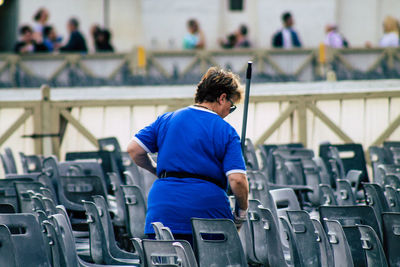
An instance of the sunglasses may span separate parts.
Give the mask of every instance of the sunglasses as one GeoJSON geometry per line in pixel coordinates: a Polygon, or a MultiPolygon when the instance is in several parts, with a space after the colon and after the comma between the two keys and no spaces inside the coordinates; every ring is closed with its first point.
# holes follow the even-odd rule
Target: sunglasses
{"type": "Polygon", "coordinates": [[[235,106],[237,105],[234,105],[233,101],[230,99],[227,100],[231,103],[231,105],[229,113],[231,113],[235,111],[237,107],[235,106]]]}

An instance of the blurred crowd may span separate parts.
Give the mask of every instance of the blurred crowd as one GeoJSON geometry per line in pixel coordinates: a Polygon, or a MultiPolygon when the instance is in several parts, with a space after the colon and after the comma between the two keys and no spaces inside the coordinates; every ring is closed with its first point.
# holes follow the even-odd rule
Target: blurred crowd
{"type": "MultiPolygon", "coordinates": [[[[33,27],[29,25],[24,25],[20,27],[19,32],[20,36],[19,40],[15,46],[15,53],[22,53],[45,52],[76,52],[87,53],[88,49],[85,38],[79,30],[79,20],[75,18],[68,19],[67,28],[70,36],[65,40],[57,34],[56,29],[48,23],[49,19],[49,13],[44,7],[37,11],[33,18],[34,22],[33,27]]],[[[271,45],[275,48],[289,49],[302,47],[301,39],[294,27],[295,22],[291,12],[286,12],[281,15],[282,27],[275,32],[271,38],[271,45]]],[[[196,19],[190,19],[187,23],[187,33],[183,39],[183,49],[204,49],[206,46],[206,39],[205,35],[196,19]]],[[[220,46],[224,49],[247,48],[251,48],[252,44],[248,37],[249,29],[244,23],[236,30],[225,37],[218,40],[220,46]]],[[[388,15],[383,22],[383,31],[384,33],[379,42],[379,47],[397,47],[400,45],[399,36],[400,25],[398,20],[388,15]]],[[[95,52],[113,52],[114,50],[111,44],[111,34],[109,30],[102,28],[98,25],[93,25],[90,30],[90,34],[93,41],[95,52]]],[[[323,42],[326,46],[334,48],[345,48],[350,46],[349,42],[340,32],[337,25],[333,23],[326,25],[325,30],[326,34],[323,42]]],[[[373,46],[370,42],[366,42],[365,46],[369,48],[373,46]]]]}
{"type": "MultiPolygon", "coordinates": [[[[50,15],[47,9],[41,7],[33,17],[34,22],[33,26],[29,25],[24,25],[19,28],[19,41],[15,44],[14,51],[17,53],[51,52],[75,52],[86,53],[88,52],[88,48],[86,40],[84,36],[80,31],[80,27],[78,19],[74,18],[70,18],[67,23],[67,28],[69,35],[65,42],[62,37],[58,35],[56,30],[52,25],[48,23],[50,15]]],[[[90,32],[93,39],[94,49],[97,52],[113,52],[114,50],[111,44],[111,34],[109,30],[102,28],[98,25],[93,25],[90,32]]]]}

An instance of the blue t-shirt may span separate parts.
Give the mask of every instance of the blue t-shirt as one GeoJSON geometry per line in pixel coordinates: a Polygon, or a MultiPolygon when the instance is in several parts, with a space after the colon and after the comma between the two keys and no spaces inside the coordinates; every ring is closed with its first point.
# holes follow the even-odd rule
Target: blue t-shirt
{"type": "MultiPolygon", "coordinates": [[[[201,108],[191,106],[171,113],[167,113],[161,116],[154,122],[137,133],[133,139],[149,153],[158,152],[157,171],[158,176],[162,171],[173,172],[186,172],[206,176],[217,180],[227,186],[227,176],[232,173],[245,173],[245,166],[240,145],[240,139],[234,128],[214,112],[201,108]]],[[[146,219],[145,233],[155,233],[150,222],[161,222],[170,228],[173,233],[187,234],[192,232],[190,219],[194,217],[201,218],[232,218],[229,202],[226,192],[215,184],[210,182],[194,178],[175,178],[169,177],[156,180],[151,188],[148,198],[148,207],[146,219]]]]}

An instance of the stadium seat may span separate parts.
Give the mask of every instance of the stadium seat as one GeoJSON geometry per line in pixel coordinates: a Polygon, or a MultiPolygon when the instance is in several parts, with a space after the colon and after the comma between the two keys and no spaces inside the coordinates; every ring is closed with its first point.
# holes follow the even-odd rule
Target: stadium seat
{"type": "Polygon", "coordinates": [[[380,225],[373,209],[369,206],[320,206],[319,209],[320,219],[323,226],[325,230],[327,230],[325,222],[327,220],[335,220],[339,221],[342,225],[346,226],[353,226],[357,224],[368,225],[372,227],[378,235],[381,241],[382,239],[382,233],[380,225]]]}
{"type": "Polygon", "coordinates": [[[10,229],[12,242],[15,248],[15,255],[19,265],[22,266],[44,266],[42,267],[50,266],[50,260],[47,256],[45,247],[46,245],[43,240],[41,228],[33,214],[22,213],[20,214],[0,214],[0,224],[6,225],[10,229]]]}
{"type": "MultiPolygon", "coordinates": [[[[282,226],[281,232],[283,232],[288,243],[289,247],[289,254],[287,258],[287,261],[289,265],[297,266],[301,266],[302,261],[299,254],[299,246],[296,239],[294,235],[294,231],[291,226],[287,218],[288,217],[279,217],[280,222],[282,226]]],[[[316,265],[312,265],[310,266],[314,266],[316,265]]]]}
{"type": "Polygon", "coordinates": [[[390,211],[393,212],[400,212],[400,192],[399,190],[387,185],[385,188],[386,197],[390,211]]]}
{"type": "Polygon", "coordinates": [[[384,267],[388,266],[383,248],[382,247],[381,242],[378,237],[374,230],[370,226],[362,225],[358,225],[358,228],[361,235],[362,249],[365,251],[367,263],[367,266],[380,266],[384,267]]]}
{"type": "Polygon", "coordinates": [[[319,220],[315,219],[311,219],[314,226],[315,232],[317,236],[317,241],[319,245],[319,253],[321,262],[321,266],[333,267],[334,265],[333,252],[325,231],[322,226],[322,225],[319,220]]]}
{"type": "Polygon", "coordinates": [[[33,206],[31,200],[31,198],[28,192],[29,191],[31,191],[35,193],[41,193],[41,189],[44,185],[38,182],[14,182],[14,184],[16,191],[17,197],[19,204],[19,210],[23,213],[32,213],[33,211],[33,206]]]}
{"type": "Polygon", "coordinates": [[[350,183],[349,180],[345,179],[338,179],[337,181],[336,179],[338,196],[337,199],[338,205],[343,206],[350,205],[356,205],[356,200],[350,183]]]}
{"type": "Polygon", "coordinates": [[[191,218],[194,244],[194,250],[200,267],[211,266],[246,266],[247,264],[246,258],[241,244],[237,230],[233,222],[227,219],[203,219],[191,218]]]}
{"type": "Polygon", "coordinates": [[[42,158],[36,155],[25,155],[24,153],[20,152],[19,154],[23,170],[23,173],[34,173],[41,172],[42,170],[42,158]]]}
{"type": "Polygon", "coordinates": [[[333,252],[334,264],[336,266],[345,266],[349,267],[354,266],[353,260],[350,248],[345,235],[342,227],[338,221],[331,220],[327,220],[323,223],[327,226],[326,227],[327,236],[333,252]]]}
{"type": "Polygon", "coordinates": [[[320,251],[319,245],[317,241],[317,235],[314,226],[308,213],[305,211],[299,210],[301,211],[287,211],[287,215],[293,232],[293,238],[297,244],[297,248],[299,252],[299,257],[301,262],[307,266],[321,266],[320,255],[320,251]]]}
{"type": "Polygon", "coordinates": [[[365,194],[365,200],[367,205],[371,206],[374,210],[379,223],[382,225],[382,213],[385,212],[389,212],[390,210],[385,196],[382,188],[380,185],[372,183],[363,183],[364,190],[365,194]]]}
{"type": "Polygon", "coordinates": [[[139,187],[135,186],[130,186],[126,185],[121,187],[124,194],[126,209],[127,209],[126,218],[126,226],[129,233],[131,237],[144,238],[144,229],[146,214],[147,209],[145,201],[141,191],[139,187]]]}
{"type": "Polygon", "coordinates": [[[15,160],[11,149],[7,147],[6,146],[4,154],[0,154],[0,156],[3,166],[4,170],[6,174],[17,174],[17,170],[15,160]]]}
{"type": "Polygon", "coordinates": [[[167,240],[172,241],[170,240],[175,240],[173,235],[171,231],[168,227],[166,227],[160,222],[154,222],[150,224],[152,224],[155,234],[156,241],[157,240],[167,240]]]}
{"type": "Polygon", "coordinates": [[[3,224],[0,224],[0,245],[1,243],[0,250],[0,261],[3,266],[12,267],[18,267],[17,262],[20,260],[16,257],[16,253],[11,233],[7,226],[3,224]]]}
{"type": "Polygon", "coordinates": [[[16,211],[13,205],[6,203],[0,203],[0,213],[15,213],[16,211]]]}
{"type": "Polygon", "coordinates": [[[361,239],[361,235],[357,225],[342,225],[342,229],[345,235],[351,253],[354,266],[367,266],[367,261],[365,253],[362,247],[361,239]]]}
{"type": "Polygon", "coordinates": [[[383,213],[382,217],[383,219],[384,243],[384,249],[389,266],[400,266],[400,252],[399,254],[400,248],[400,213],[389,212],[387,213],[383,213]]]}
{"type": "Polygon", "coordinates": [[[373,182],[380,184],[384,181],[379,178],[381,178],[379,175],[378,166],[382,164],[386,164],[390,162],[389,160],[388,162],[388,156],[384,148],[382,147],[372,146],[368,148],[369,154],[369,156],[372,167],[373,175],[373,182]]]}
{"type": "Polygon", "coordinates": [[[331,186],[327,184],[321,184],[319,185],[320,195],[320,204],[324,206],[336,206],[338,205],[336,197],[333,190],[331,186]]]}
{"type": "Polygon", "coordinates": [[[151,267],[163,266],[190,267],[197,267],[197,263],[192,249],[190,245],[187,241],[181,240],[177,241],[165,240],[146,240],[146,239],[142,241],[143,249],[145,257],[146,266],[151,267]]]}
{"type": "Polygon", "coordinates": [[[399,178],[400,173],[398,174],[389,174],[384,176],[383,181],[383,185],[388,185],[394,187],[392,188],[400,189],[400,176],[399,178]]]}

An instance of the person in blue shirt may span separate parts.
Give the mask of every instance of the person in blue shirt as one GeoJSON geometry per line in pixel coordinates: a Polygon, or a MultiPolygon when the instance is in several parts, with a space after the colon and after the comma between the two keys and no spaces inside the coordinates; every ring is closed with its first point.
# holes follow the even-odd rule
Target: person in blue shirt
{"type": "Polygon", "coordinates": [[[191,218],[226,218],[234,220],[239,229],[246,216],[246,211],[248,207],[248,194],[249,190],[244,160],[241,152],[240,139],[235,129],[223,119],[235,109],[235,105],[241,98],[241,86],[238,78],[235,74],[212,66],[204,75],[197,87],[194,105],[172,112],[161,115],[157,120],[137,133],[128,146],[128,151],[133,160],[139,165],[159,177],[153,184],[148,196],[148,207],[146,219],[145,232],[149,237],[155,236],[151,222],[161,222],[166,226],[170,228],[176,239],[192,240],[191,218]],[[226,191],[229,183],[239,209],[232,213],[226,191]],[[150,160],[148,153],[158,152],[157,166],[150,160]]]}
{"type": "Polygon", "coordinates": [[[204,34],[200,28],[199,23],[194,19],[190,19],[187,24],[188,29],[188,33],[184,36],[183,43],[183,48],[186,49],[201,49],[205,47],[205,39],[204,34]]]}

